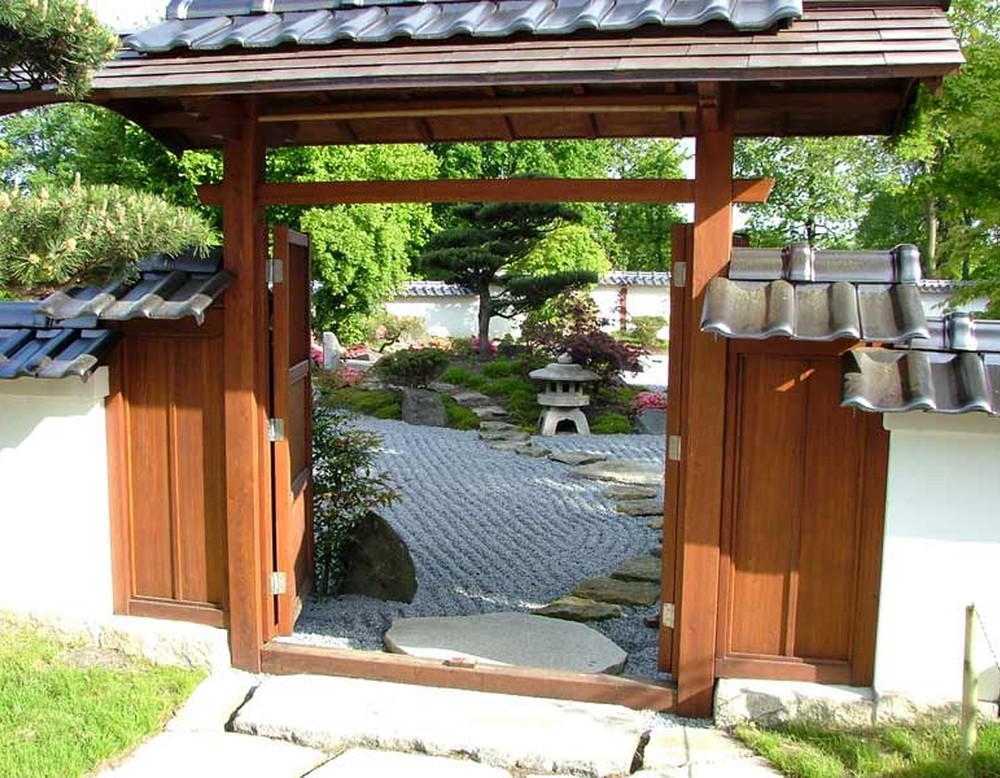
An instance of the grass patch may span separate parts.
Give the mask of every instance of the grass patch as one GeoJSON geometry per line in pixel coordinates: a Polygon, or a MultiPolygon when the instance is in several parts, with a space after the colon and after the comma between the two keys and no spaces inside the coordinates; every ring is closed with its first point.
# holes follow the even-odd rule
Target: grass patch
{"type": "Polygon", "coordinates": [[[961,752],[958,727],[950,723],[916,727],[890,726],[864,730],[837,730],[809,724],[793,723],[770,729],[760,729],[749,724],[737,727],[734,734],[748,746],[771,762],[785,775],[794,778],[875,778],[879,776],[906,778],[1000,778],[1000,724],[990,722],[981,727],[977,747],[971,758],[961,752]]]}
{"type": "Polygon", "coordinates": [[[402,414],[400,400],[397,393],[389,390],[368,390],[355,387],[347,387],[325,391],[324,396],[329,406],[348,409],[357,413],[376,417],[382,419],[400,419],[402,414]]]}
{"type": "Polygon", "coordinates": [[[495,359],[482,365],[482,374],[490,378],[500,378],[521,375],[522,363],[520,360],[495,358],[495,359]]]}
{"type": "Polygon", "coordinates": [[[88,774],[108,759],[127,751],[148,735],[160,729],[169,716],[203,678],[204,672],[156,666],[124,659],[120,655],[83,648],[69,649],[53,638],[23,628],[5,625],[0,636],[0,777],[64,778],[88,774]]]}
{"type": "Polygon", "coordinates": [[[466,368],[458,366],[453,366],[446,369],[440,376],[438,380],[441,382],[462,386],[479,391],[489,382],[486,377],[466,368]]]}
{"type": "Polygon", "coordinates": [[[468,430],[479,429],[480,425],[480,419],[473,411],[458,404],[453,398],[444,397],[444,408],[447,418],[449,427],[461,430],[468,430]]]}

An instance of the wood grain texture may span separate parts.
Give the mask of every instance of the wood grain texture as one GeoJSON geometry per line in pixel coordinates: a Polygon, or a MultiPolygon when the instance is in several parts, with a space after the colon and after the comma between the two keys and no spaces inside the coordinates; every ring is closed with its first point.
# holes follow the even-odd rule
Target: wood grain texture
{"type": "Polygon", "coordinates": [[[227,567],[230,608],[230,645],[234,666],[251,671],[260,671],[260,650],[275,621],[269,610],[268,574],[270,570],[270,459],[265,435],[268,389],[266,338],[268,327],[264,266],[263,213],[254,197],[263,169],[263,148],[258,139],[254,105],[243,103],[241,134],[225,140],[223,152],[224,172],[222,187],[224,266],[236,274],[236,280],[227,292],[224,313],[224,400],[226,484],[227,567]]]}
{"type": "MultiPolygon", "coordinates": [[[[695,182],[690,179],[563,179],[537,178],[529,179],[510,179],[357,181],[288,183],[265,183],[259,189],[260,202],[264,205],[330,205],[334,204],[423,202],[432,203],[476,202],[600,202],[663,203],[694,202],[695,182]]],[[[773,179],[738,179],[732,182],[733,199],[738,202],[765,202],[774,185],[773,179]]],[[[218,205],[222,196],[218,185],[203,185],[198,188],[199,197],[205,205],[218,205]]],[[[557,133],[552,137],[565,137],[557,133]]]]}
{"type": "Polygon", "coordinates": [[[732,170],[733,160],[732,89],[721,87],[707,90],[699,118],[700,129],[696,141],[696,191],[692,251],[686,290],[687,317],[684,392],[687,398],[682,420],[681,456],[685,464],[679,484],[680,504],[679,534],[681,587],[678,596],[677,660],[674,674],[678,685],[678,713],[701,717],[711,714],[714,679],[714,665],[724,447],[726,346],[699,329],[705,287],[727,264],[731,248],[732,218],[732,170]]]}
{"type": "Polygon", "coordinates": [[[639,710],[674,711],[676,698],[675,689],[670,685],[599,674],[583,674],[507,666],[478,666],[471,668],[444,665],[439,662],[392,654],[296,645],[285,643],[271,643],[263,649],[263,672],[277,674],[319,674],[518,695],[621,705],[639,710]]]}

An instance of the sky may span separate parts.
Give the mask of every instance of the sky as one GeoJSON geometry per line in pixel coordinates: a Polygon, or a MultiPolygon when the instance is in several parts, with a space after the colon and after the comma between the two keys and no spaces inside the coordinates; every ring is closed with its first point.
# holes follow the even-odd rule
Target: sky
{"type": "Polygon", "coordinates": [[[139,28],[150,22],[163,18],[169,0],[86,0],[102,21],[119,31],[127,31],[139,28]]]}

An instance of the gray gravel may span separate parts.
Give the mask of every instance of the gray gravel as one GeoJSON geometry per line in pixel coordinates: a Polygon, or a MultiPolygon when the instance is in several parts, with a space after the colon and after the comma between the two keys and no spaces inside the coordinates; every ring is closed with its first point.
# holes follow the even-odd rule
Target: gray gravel
{"type": "MultiPolygon", "coordinates": [[[[612,572],[623,561],[659,545],[660,533],[648,528],[648,519],[628,517],[614,512],[614,502],[600,496],[605,484],[571,476],[569,466],[488,448],[476,432],[413,426],[397,421],[381,421],[365,417],[357,419],[357,425],[383,436],[380,465],[389,472],[403,497],[394,505],[381,511],[409,547],[417,573],[418,590],[412,604],[385,602],[366,597],[312,598],[305,605],[292,638],[293,642],[377,650],[393,619],[401,617],[461,615],[503,611],[529,611],[569,592],[583,579],[612,572]]],[[[656,676],[656,631],[643,625],[643,618],[656,612],[656,607],[626,609],[623,618],[592,624],[628,652],[627,675],[656,676]]],[[[532,439],[550,449],[595,451],[614,459],[629,459],[661,464],[664,460],[663,438],[648,435],[568,436],[532,439]]]]}

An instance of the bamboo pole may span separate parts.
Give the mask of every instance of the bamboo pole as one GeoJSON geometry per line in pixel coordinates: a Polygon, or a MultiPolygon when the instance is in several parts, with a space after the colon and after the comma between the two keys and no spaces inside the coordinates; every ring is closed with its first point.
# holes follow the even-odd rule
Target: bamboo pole
{"type": "Polygon", "coordinates": [[[976,730],[977,716],[978,680],[974,665],[974,641],[976,614],[975,604],[971,604],[966,607],[965,630],[965,647],[963,667],[963,691],[961,721],[960,729],[963,749],[967,754],[971,754],[976,744],[977,728],[976,730]]]}

